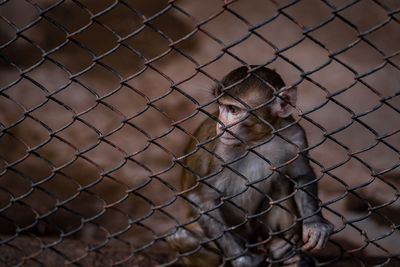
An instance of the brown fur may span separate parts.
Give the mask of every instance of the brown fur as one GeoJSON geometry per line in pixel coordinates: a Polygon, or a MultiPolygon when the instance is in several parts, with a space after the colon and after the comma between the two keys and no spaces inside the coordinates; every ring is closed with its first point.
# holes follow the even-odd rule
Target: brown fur
{"type": "MultiPolygon", "coordinates": [[[[180,229],[166,240],[181,253],[193,251],[193,254],[186,258],[186,263],[193,266],[215,266],[218,259],[227,261],[234,267],[252,267],[266,265],[266,261],[275,260],[288,255],[303,244],[305,249],[321,248],[334,228],[318,211],[318,203],[311,195],[317,196],[317,187],[315,183],[304,188],[300,186],[316,179],[306,157],[298,152],[307,147],[304,131],[290,117],[293,107],[285,103],[279,98],[273,96],[274,91],[285,86],[278,73],[263,67],[249,74],[247,68],[241,67],[228,74],[222,81],[223,89],[217,86],[215,93],[220,105],[220,112],[215,114],[220,123],[210,118],[204,121],[194,134],[196,139],[190,141],[184,152],[188,155],[183,162],[186,168],[182,177],[182,187],[186,197],[190,202],[188,216],[199,223],[201,231],[197,232],[180,229]],[[258,241],[264,244],[257,249],[245,249],[258,241]],[[223,257],[213,253],[211,247],[219,249],[223,257]],[[272,129],[281,129],[278,136],[272,136],[272,129]],[[310,216],[300,222],[299,218],[310,216]],[[214,241],[200,243],[210,239],[214,241]],[[302,189],[295,189],[296,184],[302,189]]],[[[284,97],[295,105],[296,95],[295,88],[288,88],[284,97]]],[[[306,257],[301,254],[290,259],[299,266],[304,266],[306,257]]]]}

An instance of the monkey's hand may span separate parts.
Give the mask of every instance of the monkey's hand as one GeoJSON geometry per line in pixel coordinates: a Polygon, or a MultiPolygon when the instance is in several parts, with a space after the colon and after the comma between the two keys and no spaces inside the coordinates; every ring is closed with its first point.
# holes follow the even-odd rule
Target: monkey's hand
{"type": "Polygon", "coordinates": [[[232,261],[232,265],[235,267],[253,267],[264,266],[263,264],[264,260],[262,257],[251,253],[247,254],[249,255],[245,255],[238,258],[232,261]]]}
{"type": "Polygon", "coordinates": [[[322,217],[317,215],[308,219],[303,222],[303,240],[304,244],[302,247],[302,251],[307,251],[315,249],[319,249],[323,248],[328,240],[329,236],[333,231],[334,227],[333,224],[328,221],[322,217]]]}

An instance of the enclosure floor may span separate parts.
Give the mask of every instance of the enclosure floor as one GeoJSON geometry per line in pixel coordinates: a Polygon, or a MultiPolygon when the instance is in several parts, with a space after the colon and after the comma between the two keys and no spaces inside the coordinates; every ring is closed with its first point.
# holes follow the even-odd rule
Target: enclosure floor
{"type": "MultiPolygon", "coordinates": [[[[67,265],[72,266],[88,266],[92,267],[105,266],[153,267],[170,262],[176,255],[167,252],[159,246],[152,246],[143,253],[133,256],[129,256],[131,252],[128,247],[118,246],[107,246],[90,253],[86,254],[82,248],[82,242],[76,240],[66,239],[52,248],[40,249],[38,239],[25,236],[20,236],[15,240],[8,242],[9,245],[0,245],[0,266],[63,266],[67,265]],[[67,259],[61,255],[63,254],[69,258],[67,259]],[[72,263],[68,259],[72,260],[72,263]]],[[[386,263],[387,258],[383,258],[364,256],[361,259],[366,266],[386,266],[393,267],[400,266],[400,261],[395,259],[386,263]]],[[[323,266],[331,267],[352,267],[363,266],[359,260],[346,256],[339,262],[323,266]]],[[[325,252],[323,255],[316,255],[323,263],[337,257],[339,255],[330,255],[325,252]]],[[[50,244],[56,240],[49,238],[41,238],[46,244],[50,244]]],[[[169,266],[174,267],[185,267],[182,264],[177,263],[169,266]]],[[[1,241],[7,237],[0,237],[1,241]]]]}
{"type": "MultiPolygon", "coordinates": [[[[175,255],[169,255],[158,248],[154,248],[146,249],[145,252],[134,256],[129,256],[131,252],[128,247],[118,246],[110,246],[104,247],[88,254],[82,248],[82,242],[75,240],[65,239],[60,243],[54,246],[54,249],[41,249],[37,239],[24,236],[20,236],[15,240],[8,243],[13,245],[0,245],[0,266],[63,266],[67,265],[72,266],[88,266],[92,267],[103,266],[121,266],[140,267],[155,266],[170,261],[175,255]],[[61,253],[69,258],[62,257],[61,253]],[[69,262],[68,258],[76,263],[69,262]]],[[[43,238],[42,240],[49,244],[56,240],[43,238]]],[[[174,264],[173,267],[184,267],[180,264],[174,264]]]]}

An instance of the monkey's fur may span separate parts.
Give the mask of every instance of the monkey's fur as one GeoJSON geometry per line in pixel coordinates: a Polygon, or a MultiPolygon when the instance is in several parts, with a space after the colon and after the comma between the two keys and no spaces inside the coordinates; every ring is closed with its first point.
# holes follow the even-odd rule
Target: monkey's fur
{"type": "Polygon", "coordinates": [[[299,266],[311,266],[310,259],[302,250],[320,249],[324,246],[333,230],[333,225],[323,218],[319,208],[317,196],[317,184],[313,182],[315,175],[309,164],[306,153],[307,143],[303,129],[291,117],[296,101],[296,87],[286,87],[282,79],[275,71],[265,68],[260,68],[252,72],[246,66],[231,71],[221,82],[223,87],[217,86],[214,91],[219,104],[219,111],[214,115],[219,119],[208,118],[199,127],[185,150],[187,156],[183,162],[185,169],[182,179],[182,189],[187,191],[184,195],[190,203],[188,217],[199,223],[201,229],[180,228],[166,240],[181,253],[188,253],[184,260],[189,266],[217,266],[225,263],[234,267],[268,266],[269,262],[282,262],[299,266]]]}

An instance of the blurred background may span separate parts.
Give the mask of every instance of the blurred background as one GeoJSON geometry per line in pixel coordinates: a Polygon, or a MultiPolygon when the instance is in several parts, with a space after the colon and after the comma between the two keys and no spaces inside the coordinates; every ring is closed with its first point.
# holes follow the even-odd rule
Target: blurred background
{"type": "Polygon", "coordinates": [[[327,206],[322,212],[336,226],[327,249],[321,252],[321,262],[343,266],[344,258],[348,264],[399,262],[400,187],[400,2],[396,0],[300,0],[296,1],[276,0],[219,1],[211,0],[146,1],[134,0],[64,0],[0,0],[0,249],[0,262],[4,265],[73,263],[96,266],[144,260],[139,266],[149,266],[174,260],[174,255],[165,245],[163,235],[176,225],[186,220],[182,198],[177,198],[181,168],[176,162],[194,130],[208,116],[198,108],[208,111],[216,110],[211,93],[215,83],[234,68],[244,65],[264,65],[277,71],[288,85],[298,85],[298,120],[307,133],[314,170],[320,176],[319,197],[327,206]]]}

